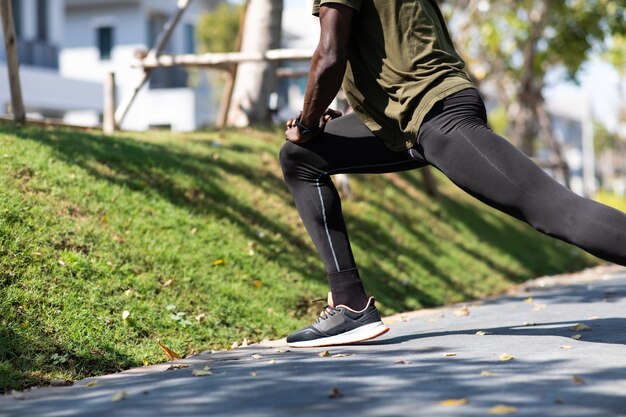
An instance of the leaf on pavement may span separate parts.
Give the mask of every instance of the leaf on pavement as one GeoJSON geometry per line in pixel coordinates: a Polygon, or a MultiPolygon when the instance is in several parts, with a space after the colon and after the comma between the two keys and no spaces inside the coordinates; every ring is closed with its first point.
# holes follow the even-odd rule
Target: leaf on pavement
{"type": "Polygon", "coordinates": [[[257,372],[251,372],[248,374],[252,377],[256,377],[257,376],[257,372]]]}
{"type": "Polygon", "coordinates": [[[574,347],[570,345],[561,345],[560,348],[566,350],[572,349],[574,347]]]}
{"type": "Polygon", "coordinates": [[[329,398],[335,399],[343,397],[343,393],[337,387],[333,387],[330,391],[328,395],[329,398]]]}
{"type": "Polygon", "coordinates": [[[411,361],[403,359],[399,359],[394,361],[394,364],[411,364],[411,361]]]}
{"type": "Polygon", "coordinates": [[[263,358],[262,355],[258,354],[255,354],[251,355],[251,358],[254,359],[259,360],[263,358]]]}
{"type": "Polygon", "coordinates": [[[88,388],[89,388],[97,386],[98,382],[96,381],[92,381],[88,383],[84,386],[88,388]]]}
{"type": "Polygon", "coordinates": [[[176,353],[162,344],[159,340],[158,343],[161,348],[164,352],[169,361],[172,361],[176,359],[180,359],[182,357],[176,353]]]}
{"type": "Polygon", "coordinates": [[[202,369],[193,369],[192,372],[192,376],[209,376],[213,374],[210,368],[211,367],[206,366],[202,369]]]}
{"type": "Polygon", "coordinates": [[[454,315],[458,317],[461,317],[468,316],[471,314],[467,305],[464,305],[462,308],[454,312],[454,315]]]}
{"type": "Polygon", "coordinates": [[[502,361],[509,361],[514,359],[514,356],[511,355],[507,353],[503,353],[499,356],[499,360],[502,361]]]}
{"type": "Polygon", "coordinates": [[[579,323],[569,329],[573,331],[588,331],[592,330],[592,327],[587,325],[583,323],[579,323]]]}
{"type": "Polygon", "coordinates": [[[572,378],[571,382],[576,385],[580,385],[585,383],[585,381],[582,377],[575,375],[572,378]]]}
{"type": "Polygon", "coordinates": [[[172,364],[165,370],[173,370],[184,369],[189,367],[189,365],[183,364],[172,364]]]}
{"type": "Polygon", "coordinates": [[[517,408],[512,406],[504,405],[497,405],[491,408],[490,408],[489,412],[490,414],[501,415],[508,415],[517,413],[517,408]]]}
{"type": "Polygon", "coordinates": [[[574,334],[576,335],[572,335],[571,338],[575,340],[579,340],[583,337],[582,336],[581,334],[574,334]]]}
{"type": "Polygon", "coordinates": [[[492,334],[491,332],[483,331],[480,331],[476,332],[476,335],[479,336],[483,336],[492,334]]]}
{"type": "Polygon", "coordinates": [[[481,371],[480,376],[487,377],[496,376],[497,374],[492,372],[486,371],[482,370],[484,371],[481,371]]]}
{"type": "Polygon", "coordinates": [[[525,299],[524,302],[527,303],[532,303],[533,301],[533,297],[529,297],[525,299]]]}
{"type": "Polygon", "coordinates": [[[463,398],[459,399],[450,399],[444,400],[439,402],[439,405],[446,407],[455,407],[467,405],[470,401],[466,398],[463,398]]]}
{"type": "Polygon", "coordinates": [[[352,354],[348,354],[343,353],[339,354],[336,354],[332,355],[332,358],[338,358],[352,356],[352,354]]]}
{"type": "Polygon", "coordinates": [[[319,353],[318,356],[321,357],[321,358],[330,356],[330,352],[328,351],[323,351],[319,353]]]}
{"type": "Polygon", "coordinates": [[[457,356],[457,353],[451,352],[447,352],[443,353],[443,356],[446,357],[452,357],[457,356]]]}
{"type": "Polygon", "coordinates": [[[111,399],[112,402],[119,402],[128,398],[128,395],[126,391],[123,390],[115,392],[112,396],[111,399]]]}

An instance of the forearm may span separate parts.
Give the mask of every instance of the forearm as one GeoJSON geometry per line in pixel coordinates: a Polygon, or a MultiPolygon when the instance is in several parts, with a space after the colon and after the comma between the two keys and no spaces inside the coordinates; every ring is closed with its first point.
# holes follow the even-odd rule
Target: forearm
{"type": "Polygon", "coordinates": [[[305,92],[303,111],[300,121],[304,126],[311,127],[318,126],[321,118],[326,110],[337,94],[341,86],[346,67],[347,57],[345,53],[341,53],[324,51],[323,47],[318,46],[312,59],[311,68],[305,92]]]}

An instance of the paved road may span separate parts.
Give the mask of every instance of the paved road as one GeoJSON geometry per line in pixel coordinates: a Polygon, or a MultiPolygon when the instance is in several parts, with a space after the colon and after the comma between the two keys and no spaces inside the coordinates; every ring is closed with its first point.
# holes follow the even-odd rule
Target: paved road
{"type": "Polygon", "coordinates": [[[534,281],[529,290],[468,305],[469,315],[462,315],[462,306],[425,311],[389,319],[391,331],[380,339],[358,345],[327,349],[330,356],[320,357],[326,349],[286,350],[281,342],[266,346],[256,345],[226,352],[206,353],[176,362],[190,367],[176,370],[165,370],[168,365],[140,368],[113,375],[79,381],[73,387],[39,389],[0,398],[0,416],[203,416],[207,415],[250,416],[488,416],[497,411],[513,413],[517,416],[571,416],[592,417],[626,416],[626,271],[608,273],[599,271],[566,279],[546,279],[534,281]],[[212,375],[192,376],[193,369],[201,370],[211,367],[212,375]],[[499,359],[504,352],[515,358],[506,362],[499,359]],[[591,330],[571,329],[580,323],[589,326],[591,330]]]}

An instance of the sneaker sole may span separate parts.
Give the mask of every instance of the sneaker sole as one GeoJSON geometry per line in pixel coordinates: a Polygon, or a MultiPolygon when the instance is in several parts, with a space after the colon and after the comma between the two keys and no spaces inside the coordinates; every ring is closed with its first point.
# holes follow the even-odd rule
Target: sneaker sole
{"type": "Polygon", "coordinates": [[[390,329],[381,322],[365,325],[345,333],[333,336],[307,341],[296,342],[288,343],[288,346],[296,348],[321,347],[336,345],[340,345],[351,344],[373,339],[387,333],[390,329]]]}

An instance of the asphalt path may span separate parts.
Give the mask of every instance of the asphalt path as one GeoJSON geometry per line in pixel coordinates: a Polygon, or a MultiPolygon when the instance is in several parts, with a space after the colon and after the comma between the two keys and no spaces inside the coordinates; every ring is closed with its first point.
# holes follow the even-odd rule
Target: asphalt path
{"type": "Polygon", "coordinates": [[[177,369],[167,370],[171,363],[134,369],[122,373],[77,381],[72,387],[47,387],[0,396],[0,417],[35,416],[256,416],[487,416],[491,415],[608,417],[626,415],[626,271],[622,269],[596,269],[585,273],[564,277],[537,279],[508,295],[467,304],[417,312],[386,318],[392,330],[379,339],[356,345],[318,349],[289,349],[280,341],[220,352],[208,352],[173,362],[177,369]]]}

